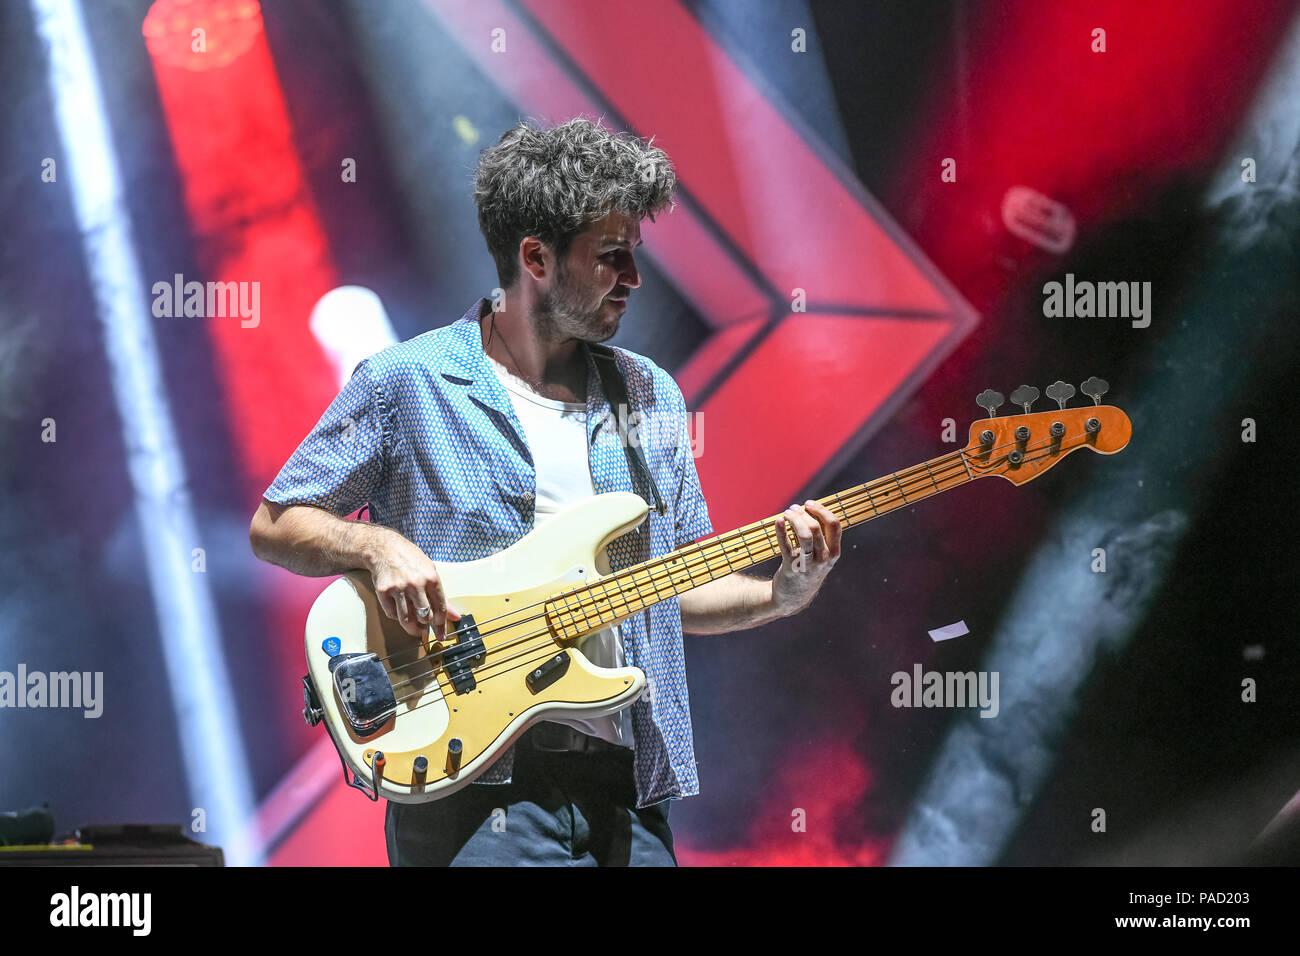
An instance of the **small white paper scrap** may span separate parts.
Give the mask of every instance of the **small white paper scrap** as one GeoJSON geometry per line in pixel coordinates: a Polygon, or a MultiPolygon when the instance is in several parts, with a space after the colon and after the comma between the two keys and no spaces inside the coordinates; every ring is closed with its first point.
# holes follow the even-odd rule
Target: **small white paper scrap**
{"type": "Polygon", "coordinates": [[[951,639],[965,635],[969,633],[969,631],[963,620],[928,632],[933,641],[937,642],[951,639]]]}

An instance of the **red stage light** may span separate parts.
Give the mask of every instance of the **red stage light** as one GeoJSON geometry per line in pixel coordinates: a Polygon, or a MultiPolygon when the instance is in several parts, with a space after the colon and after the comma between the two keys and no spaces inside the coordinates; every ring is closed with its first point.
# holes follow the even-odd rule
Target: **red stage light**
{"type": "Polygon", "coordinates": [[[256,0],[155,0],[143,21],[142,31],[148,50],[155,61],[195,71],[217,69],[225,66],[249,50],[263,29],[260,5],[256,0]]]}

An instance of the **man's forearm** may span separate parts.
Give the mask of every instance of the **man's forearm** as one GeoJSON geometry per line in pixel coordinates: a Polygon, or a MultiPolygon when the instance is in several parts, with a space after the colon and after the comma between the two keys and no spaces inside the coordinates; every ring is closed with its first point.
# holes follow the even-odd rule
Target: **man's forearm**
{"type": "Polygon", "coordinates": [[[772,581],[740,573],[735,573],[700,586],[680,595],[678,599],[684,631],[697,634],[719,634],[758,626],[788,615],[789,611],[779,607],[773,599],[772,581]]]}
{"type": "Polygon", "coordinates": [[[356,569],[368,569],[378,536],[393,533],[389,529],[370,523],[340,518],[322,509],[309,506],[270,507],[263,501],[250,527],[250,543],[255,556],[300,575],[311,577],[332,576],[356,569]]]}

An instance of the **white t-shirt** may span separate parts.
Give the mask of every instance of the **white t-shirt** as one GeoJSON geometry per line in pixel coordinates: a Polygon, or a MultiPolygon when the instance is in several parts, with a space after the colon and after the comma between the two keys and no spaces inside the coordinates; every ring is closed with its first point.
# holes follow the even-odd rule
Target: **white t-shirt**
{"type": "MultiPolygon", "coordinates": [[[[586,403],[568,403],[544,398],[485,352],[488,360],[511,397],[516,414],[522,424],[536,470],[535,529],[563,508],[595,495],[588,456],[586,403]]],[[[634,746],[629,707],[612,716],[585,720],[555,720],[589,735],[630,748],[634,746]]],[[[590,635],[581,646],[582,653],[596,666],[620,667],[626,664],[619,625],[615,624],[590,635]]]]}

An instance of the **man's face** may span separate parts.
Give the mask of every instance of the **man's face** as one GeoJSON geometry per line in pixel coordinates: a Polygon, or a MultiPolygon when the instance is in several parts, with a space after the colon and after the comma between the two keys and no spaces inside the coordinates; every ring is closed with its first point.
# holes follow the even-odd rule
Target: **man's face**
{"type": "Polygon", "coordinates": [[[562,338],[570,337],[592,342],[601,342],[614,335],[632,289],[639,288],[641,281],[633,257],[633,248],[641,243],[639,221],[613,211],[575,237],[565,257],[558,262],[554,278],[538,305],[538,310],[549,319],[555,333],[562,338]]]}

